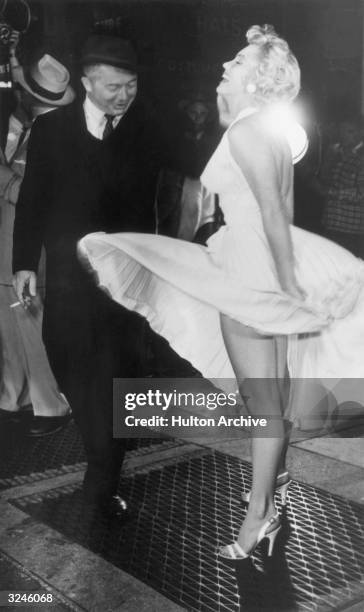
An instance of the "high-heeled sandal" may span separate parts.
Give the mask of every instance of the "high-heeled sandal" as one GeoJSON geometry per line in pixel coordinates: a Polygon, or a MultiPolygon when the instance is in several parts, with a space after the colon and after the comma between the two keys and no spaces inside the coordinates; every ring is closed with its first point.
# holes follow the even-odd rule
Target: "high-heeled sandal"
{"type": "MultiPolygon", "coordinates": [[[[281,498],[281,503],[284,507],[287,503],[288,495],[288,491],[289,487],[292,482],[289,475],[288,471],[281,473],[277,476],[276,482],[275,493],[279,493],[281,498]]],[[[251,494],[251,491],[241,493],[242,502],[249,503],[251,494]]]]}
{"type": "Polygon", "coordinates": [[[281,528],[281,525],[279,521],[279,516],[278,512],[276,514],[271,516],[263,525],[259,531],[256,542],[251,550],[247,553],[243,550],[238,541],[220,548],[217,553],[224,558],[232,560],[241,560],[249,558],[253,553],[261,542],[265,539],[269,539],[268,552],[268,556],[271,557],[273,553],[274,544],[277,536],[281,528]],[[267,529],[277,522],[279,522],[275,529],[273,529],[267,533],[267,529]]]}

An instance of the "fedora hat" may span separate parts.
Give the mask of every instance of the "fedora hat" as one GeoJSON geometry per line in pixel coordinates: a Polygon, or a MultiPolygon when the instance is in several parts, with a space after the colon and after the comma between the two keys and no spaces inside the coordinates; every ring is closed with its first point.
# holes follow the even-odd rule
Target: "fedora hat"
{"type": "Polygon", "coordinates": [[[62,106],[70,103],[75,99],[75,94],[72,88],[69,84],[70,76],[68,71],[63,65],[50,55],[46,54],[35,63],[26,68],[19,66],[13,69],[13,80],[18,83],[35,98],[45,103],[55,106],[62,106]]]}
{"type": "Polygon", "coordinates": [[[115,36],[100,34],[96,34],[89,37],[82,50],[80,61],[82,66],[97,64],[105,64],[124,69],[133,73],[138,72],[138,66],[137,57],[134,49],[129,41],[115,36]]]}

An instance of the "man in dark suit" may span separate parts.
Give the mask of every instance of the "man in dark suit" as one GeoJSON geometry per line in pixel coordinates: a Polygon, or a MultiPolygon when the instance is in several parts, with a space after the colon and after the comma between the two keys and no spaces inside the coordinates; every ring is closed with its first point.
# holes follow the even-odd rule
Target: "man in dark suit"
{"type": "Polygon", "coordinates": [[[47,273],[43,333],[50,362],[61,389],[65,393],[82,434],[88,461],[84,482],[85,500],[91,507],[122,516],[126,506],[124,501],[116,495],[120,471],[125,451],[125,440],[112,439],[112,377],[132,377],[141,375],[138,369],[142,328],[141,319],[110,300],[96,285],[79,261],[77,255],[77,242],[85,234],[96,231],[118,232],[123,231],[154,232],[154,195],[159,167],[158,138],[153,123],[137,95],[137,64],[135,54],[128,42],[114,37],[94,35],[87,41],[82,54],[83,75],[81,79],[87,95],[83,103],[75,103],[37,119],[30,138],[27,166],[19,198],[15,221],[13,254],[14,286],[21,301],[25,307],[36,293],[36,273],[41,247],[45,246],[47,258],[47,273]]]}

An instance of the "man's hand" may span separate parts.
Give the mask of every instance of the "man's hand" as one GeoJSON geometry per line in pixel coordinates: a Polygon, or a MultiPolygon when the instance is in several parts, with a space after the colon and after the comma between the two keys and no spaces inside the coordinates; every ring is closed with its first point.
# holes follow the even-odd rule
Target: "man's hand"
{"type": "Polygon", "coordinates": [[[19,42],[20,36],[20,32],[16,30],[12,30],[12,32],[9,39],[9,49],[10,53],[14,53],[15,55],[16,48],[19,42]]]}
{"type": "MultiPolygon", "coordinates": [[[[12,70],[19,67],[20,65],[19,60],[18,62],[17,54],[16,52],[20,37],[20,33],[18,31],[14,30],[13,29],[10,39],[9,53],[10,57],[10,65],[12,70]]],[[[16,82],[15,74],[14,70],[13,77],[16,82]]]]}
{"type": "Polygon", "coordinates": [[[24,308],[28,308],[32,302],[32,298],[36,297],[37,285],[37,276],[35,272],[26,270],[22,270],[15,273],[13,279],[13,286],[20,302],[24,308]]]}

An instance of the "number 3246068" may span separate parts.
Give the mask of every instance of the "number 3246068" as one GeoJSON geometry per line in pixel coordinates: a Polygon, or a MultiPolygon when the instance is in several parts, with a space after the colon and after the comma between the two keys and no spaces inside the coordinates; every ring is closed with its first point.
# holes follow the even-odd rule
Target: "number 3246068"
{"type": "Polygon", "coordinates": [[[11,591],[8,595],[8,603],[14,603],[12,604],[21,603],[53,603],[53,595],[50,593],[27,592],[13,593],[11,591]]]}

